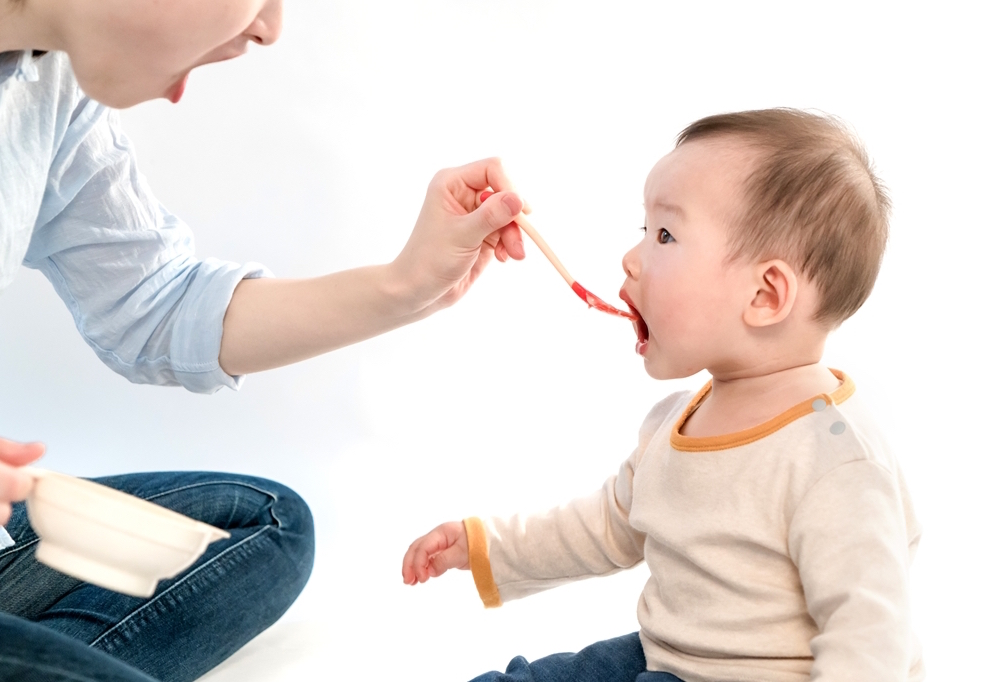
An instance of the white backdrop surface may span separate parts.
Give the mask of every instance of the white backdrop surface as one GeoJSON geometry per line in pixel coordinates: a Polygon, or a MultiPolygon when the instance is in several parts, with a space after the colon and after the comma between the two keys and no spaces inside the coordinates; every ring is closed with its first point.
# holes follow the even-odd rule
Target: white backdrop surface
{"type": "MultiPolygon", "coordinates": [[[[642,182],[684,125],[709,113],[773,106],[814,108],[843,117],[863,138],[894,200],[892,239],[875,293],[860,312],[832,336],[825,361],[849,373],[888,427],[926,532],[913,570],[914,621],[932,679],[978,679],[996,672],[1004,601],[998,561],[1002,517],[1001,372],[1003,127],[1001,122],[1002,40],[980,1],[936,10],[905,3],[783,3],[380,1],[299,0],[287,4],[285,36],[274,46],[194,73],[182,104],[147,103],[122,114],[146,175],[163,203],[193,226],[199,255],[266,263],[278,276],[301,277],[392,259],[407,238],[431,175],[440,168],[498,154],[534,211],[534,221],[578,280],[605,298],[616,299],[622,254],[639,238],[642,182]]],[[[249,377],[243,389],[207,396],[128,383],[105,368],[78,337],[68,314],[43,277],[27,270],[0,297],[0,434],[49,444],[44,466],[83,476],[162,469],[230,469],[275,478],[301,492],[315,510],[318,549],[314,574],[303,595],[280,623],[208,677],[212,682],[351,678],[465,680],[521,654],[531,658],[632,631],[645,568],[564,588],[492,611],[483,611],[468,574],[456,573],[415,589],[401,585],[399,560],[411,540],[444,520],[545,507],[596,488],[632,450],[640,421],[654,402],[671,391],[701,386],[705,377],[660,383],[645,376],[630,325],[585,309],[529,243],[527,261],[493,266],[459,305],[417,325],[297,366],[249,377]]]]}

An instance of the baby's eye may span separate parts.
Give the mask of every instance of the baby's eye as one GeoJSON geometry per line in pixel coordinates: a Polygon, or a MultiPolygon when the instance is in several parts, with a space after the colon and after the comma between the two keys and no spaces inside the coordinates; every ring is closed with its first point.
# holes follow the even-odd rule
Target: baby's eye
{"type": "Polygon", "coordinates": [[[647,229],[645,225],[644,225],[639,228],[644,234],[647,230],[647,229]]]}
{"type": "Polygon", "coordinates": [[[658,239],[659,243],[664,244],[675,241],[672,235],[664,228],[660,228],[658,235],[658,239]]]}

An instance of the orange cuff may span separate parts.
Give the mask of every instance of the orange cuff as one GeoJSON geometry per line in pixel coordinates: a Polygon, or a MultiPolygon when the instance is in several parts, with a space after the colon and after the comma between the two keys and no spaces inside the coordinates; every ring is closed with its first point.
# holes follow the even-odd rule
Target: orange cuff
{"type": "Polygon", "coordinates": [[[486,608],[500,607],[502,603],[491,569],[489,557],[487,535],[481,519],[476,517],[469,517],[463,521],[467,536],[469,564],[479,596],[486,608]]]}

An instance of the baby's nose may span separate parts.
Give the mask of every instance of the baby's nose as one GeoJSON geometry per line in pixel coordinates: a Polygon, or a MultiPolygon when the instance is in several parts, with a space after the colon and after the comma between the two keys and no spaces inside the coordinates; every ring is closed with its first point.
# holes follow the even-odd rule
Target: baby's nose
{"type": "Polygon", "coordinates": [[[639,270],[638,265],[639,261],[637,255],[637,247],[634,247],[625,254],[622,260],[623,269],[626,275],[631,278],[637,278],[639,270]]]}

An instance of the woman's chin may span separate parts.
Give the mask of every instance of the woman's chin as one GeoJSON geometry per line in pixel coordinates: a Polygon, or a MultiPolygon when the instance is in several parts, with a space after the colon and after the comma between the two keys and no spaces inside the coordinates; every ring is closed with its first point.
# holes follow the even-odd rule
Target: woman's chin
{"type": "Polygon", "coordinates": [[[139,92],[135,90],[118,87],[98,87],[90,88],[81,84],[81,88],[89,98],[113,109],[126,109],[143,102],[165,97],[162,93],[139,92]]]}

